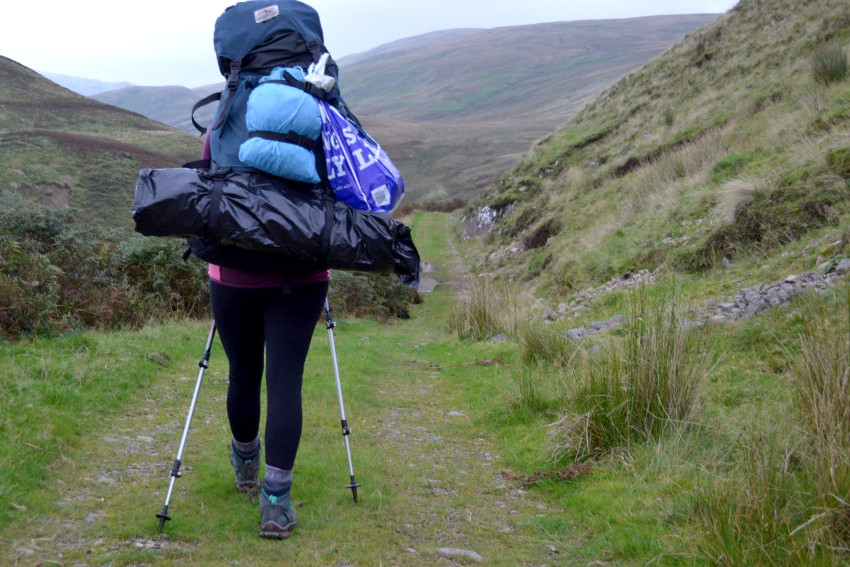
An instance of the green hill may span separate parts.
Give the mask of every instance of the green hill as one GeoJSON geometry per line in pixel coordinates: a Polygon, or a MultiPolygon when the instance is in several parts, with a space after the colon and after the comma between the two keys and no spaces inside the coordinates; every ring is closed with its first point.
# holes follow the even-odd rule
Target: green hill
{"type": "Polygon", "coordinates": [[[798,2],[744,0],[716,22],[687,37],[664,55],[605,91],[565,126],[542,141],[531,154],[491,187],[468,213],[467,235],[483,230],[489,234],[477,268],[532,282],[563,300],[576,290],[642,269],[699,275],[726,265],[727,270],[713,286],[729,285],[734,279],[781,278],[791,271],[815,269],[819,255],[828,260],[846,244],[850,112],[850,81],[842,77],[828,82],[814,73],[814,64],[846,59],[850,25],[847,3],[835,0],[798,2]]]}
{"type": "MultiPolygon", "coordinates": [[[[101,102],[142,114],[152,119],[172,126],[189,134],[197,136],[198,132],[191,122],[191,110],[194,104],[208,94],[221,90],[222,85],[210,85],[212,86],[193,89],[180,86],[147,87],[131,86],[97,94],[92,97],[101,102]]],[[[199,124],[208,125],[212,120],[216,104],[211,104],[199,109],[195,117],[199,124]]]]}
{"type": "Polygon", "coordinates": [[[138,170],[145,167],[175,167],[198,157],[202,148],[199,140],[135,113],[113,107],[76,94],[55,84],[33,71],[7,58],[0,57],[0,74],[4,79],[0,85],[0,160],[5,165],[0,174],[0,190],[12,189],[31,199],[62,206],[70,206],[84,211],[84,218],[92,224],[131,227],[132,197],[138,170]]]}

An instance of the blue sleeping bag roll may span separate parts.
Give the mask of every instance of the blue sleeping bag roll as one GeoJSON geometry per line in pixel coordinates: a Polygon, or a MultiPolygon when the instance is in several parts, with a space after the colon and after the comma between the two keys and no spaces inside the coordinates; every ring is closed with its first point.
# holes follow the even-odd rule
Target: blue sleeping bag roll
{"type": "MultiPolygon", "coordinates": [[[[298,67],[278,67],[260,80],[260,84],[252,91],[247,102],[246,121],[248,132],[269,132],[285,135],[292,133],[315,142],[319,140],[322,130],[322,120],[317,100],[305,91],[288,85],[270,81],[284,81],[284,73],[288,73],[299,81],[304,82],[304,71],[298,67]]],[[[239,159],[245,164],[279,177],[301,182],[316,183],[320,181],[314,152],[302,145],[260,137],[251,137],[239,146],[239,159]]]]}

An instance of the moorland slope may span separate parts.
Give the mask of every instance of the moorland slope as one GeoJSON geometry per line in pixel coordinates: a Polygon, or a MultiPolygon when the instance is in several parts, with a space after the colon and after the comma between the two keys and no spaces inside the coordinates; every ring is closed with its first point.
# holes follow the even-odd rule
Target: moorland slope
{"type": "Polygon", "coordinates": [[[60,206],[70,206],[84,211],[83,218],[94,225],[131,226],[130,210],[135,183],[140,167],[176,167],[197,157],[201,150],[200,141],[163,124],[134,113],[87,98],[57,85],[30,69],[4,57],[0,57],[0,74],[4,79],[0,85],[0,160],[5,165],[0,172],[0,188],[14,190],[33,200],[60,206]]]}
{"type": "Polygon", "coordinates": [[[846,240],[850,142],[850,82],[846,78],[847,43],[850,38],[850,8],[842,1],[743,0],[725,16],[681,41],[662,56],[616,83],[583,109],[572,121],[544,140],[507,175],[494,184],[468,212],[468,235],[476,227],[488,234],[477,268],[536,284],[538,288],[561,296],[640,269],[665,270],[688,277],[711,273],[722,281],[742,278],[764,281],[784,277],[787,271],[813,269],[843,250],[846,240]],[[832,64],[839,70],[843,59],[845,74],[824,74],[832,64]],[[711,271],[726,266],[726,276],[711,271]]]}

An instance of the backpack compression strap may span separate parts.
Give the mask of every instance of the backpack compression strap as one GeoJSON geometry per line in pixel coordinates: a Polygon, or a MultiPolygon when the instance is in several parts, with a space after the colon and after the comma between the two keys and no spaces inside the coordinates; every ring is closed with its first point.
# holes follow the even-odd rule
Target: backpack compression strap
{"type": "Polygon", "coordinates": [[[289,86],[303,91],[321,100],[327,100],[329,93],[323,89],[311,83],[300,81],[287,71],[283,73],[283,80],[264,80],[260,85],[271,84],[280,84],[289,86]]]}
{"type": "Polygon", "coordinates": [[[275,141],[288,143],[297,145],[310,151],[314,152],[320,148],[322,144],[322,138],[320,137],[315,140],[305,136],[289,131],[284,134],[278,132],[268,131],[254,131],[249,133],[249,138],[261,138],[275,141]]]}

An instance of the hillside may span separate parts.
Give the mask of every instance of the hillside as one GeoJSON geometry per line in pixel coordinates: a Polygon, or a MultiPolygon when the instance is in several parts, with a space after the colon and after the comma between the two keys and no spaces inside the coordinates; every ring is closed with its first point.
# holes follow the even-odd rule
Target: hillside
{"type": "MultiPolygon", "coordinates": [[[[488,29],[445,30],[397,41],[357,55],[340,58],[340,85],[347,102],[400,168],[407,182],[407,202],[473,197],[499,175],[507,171],[535,141],[569,119],[585,103],[622,76],[644,64],[690,32],[714,20],[716,15],[685,15],[616,20],[567,22],[488,29]]],[[[193,103],[200,97],[188,97],[188,90],[177,92],[168,88],[135,87],[98,95],[98,99],[194,133],[187,119],[193,103]]]]}
{"type": "Polygon", "coordinates": [[[703,294],[732,286],[731,281],[771,281],[798,270],[811,270],[843,251],[847,240],[850,119],[850,82],[845,78],[818,81],[813,71],[815,63],[846,58],[850,27],[847,3],[834,0],[805,2],[745,0],[714,23],[684,39],[664,55],[618,82],[585,108],[564,127],[538,144],[534,151],[489,190],[467,213],[466,235],[488,233],[477,268],[531,283],[557,303],[586,287],[642,269],[698,279],[709,272],[719,279],[704,285],[703,294]]]}
{"type": "Polygon", "coordinates": [[[4,79],[0,87],[0,160],[5,165],[0,174],[0,190],[12,189],[30,198],[60,206],[72,206],[85,212],[84,217],[89,223],[110,226],[131,226],[130,212],[133,192],[139,168],[148,167],[174,167],[198,157],[201,149],[199,140],[137,114],[101,103],[77,94],[57,85],[31,70],[5,57],[0,57],[0,74],[4,79]]]}
{"type": "Polygon", "coordinates": [[[340,59],[341,81],[347,101],[360,113],[421,121],[479,123],[495,122],[510,123],[544,132],[550,131],[553,122],[562,123],[587,101],[625,74],[638,68],[689,33],[715,19],[717,15],[684,15],[612,20],[572,21],[478,30],[468,29],[430,34],[387,44],[350,59],[340,59]]]}
{"type": "MultiPolygon", "coordinates": [[[[142,114],[154,120],[167,124],[192,135],[199,135],[191,120],[191,110],[196,102],[211,93],[221,89],[221,85],[213,85],[207,88],[190,89],[186,87],[178,86],[149,87],[129,86],[100,93],[93,96],[97,101],[142,114]]],[[[211,123],[215,110],[215,104],[211,104],[199,109],[195,117],[199,124],[204,125],[211,123]]]]}

